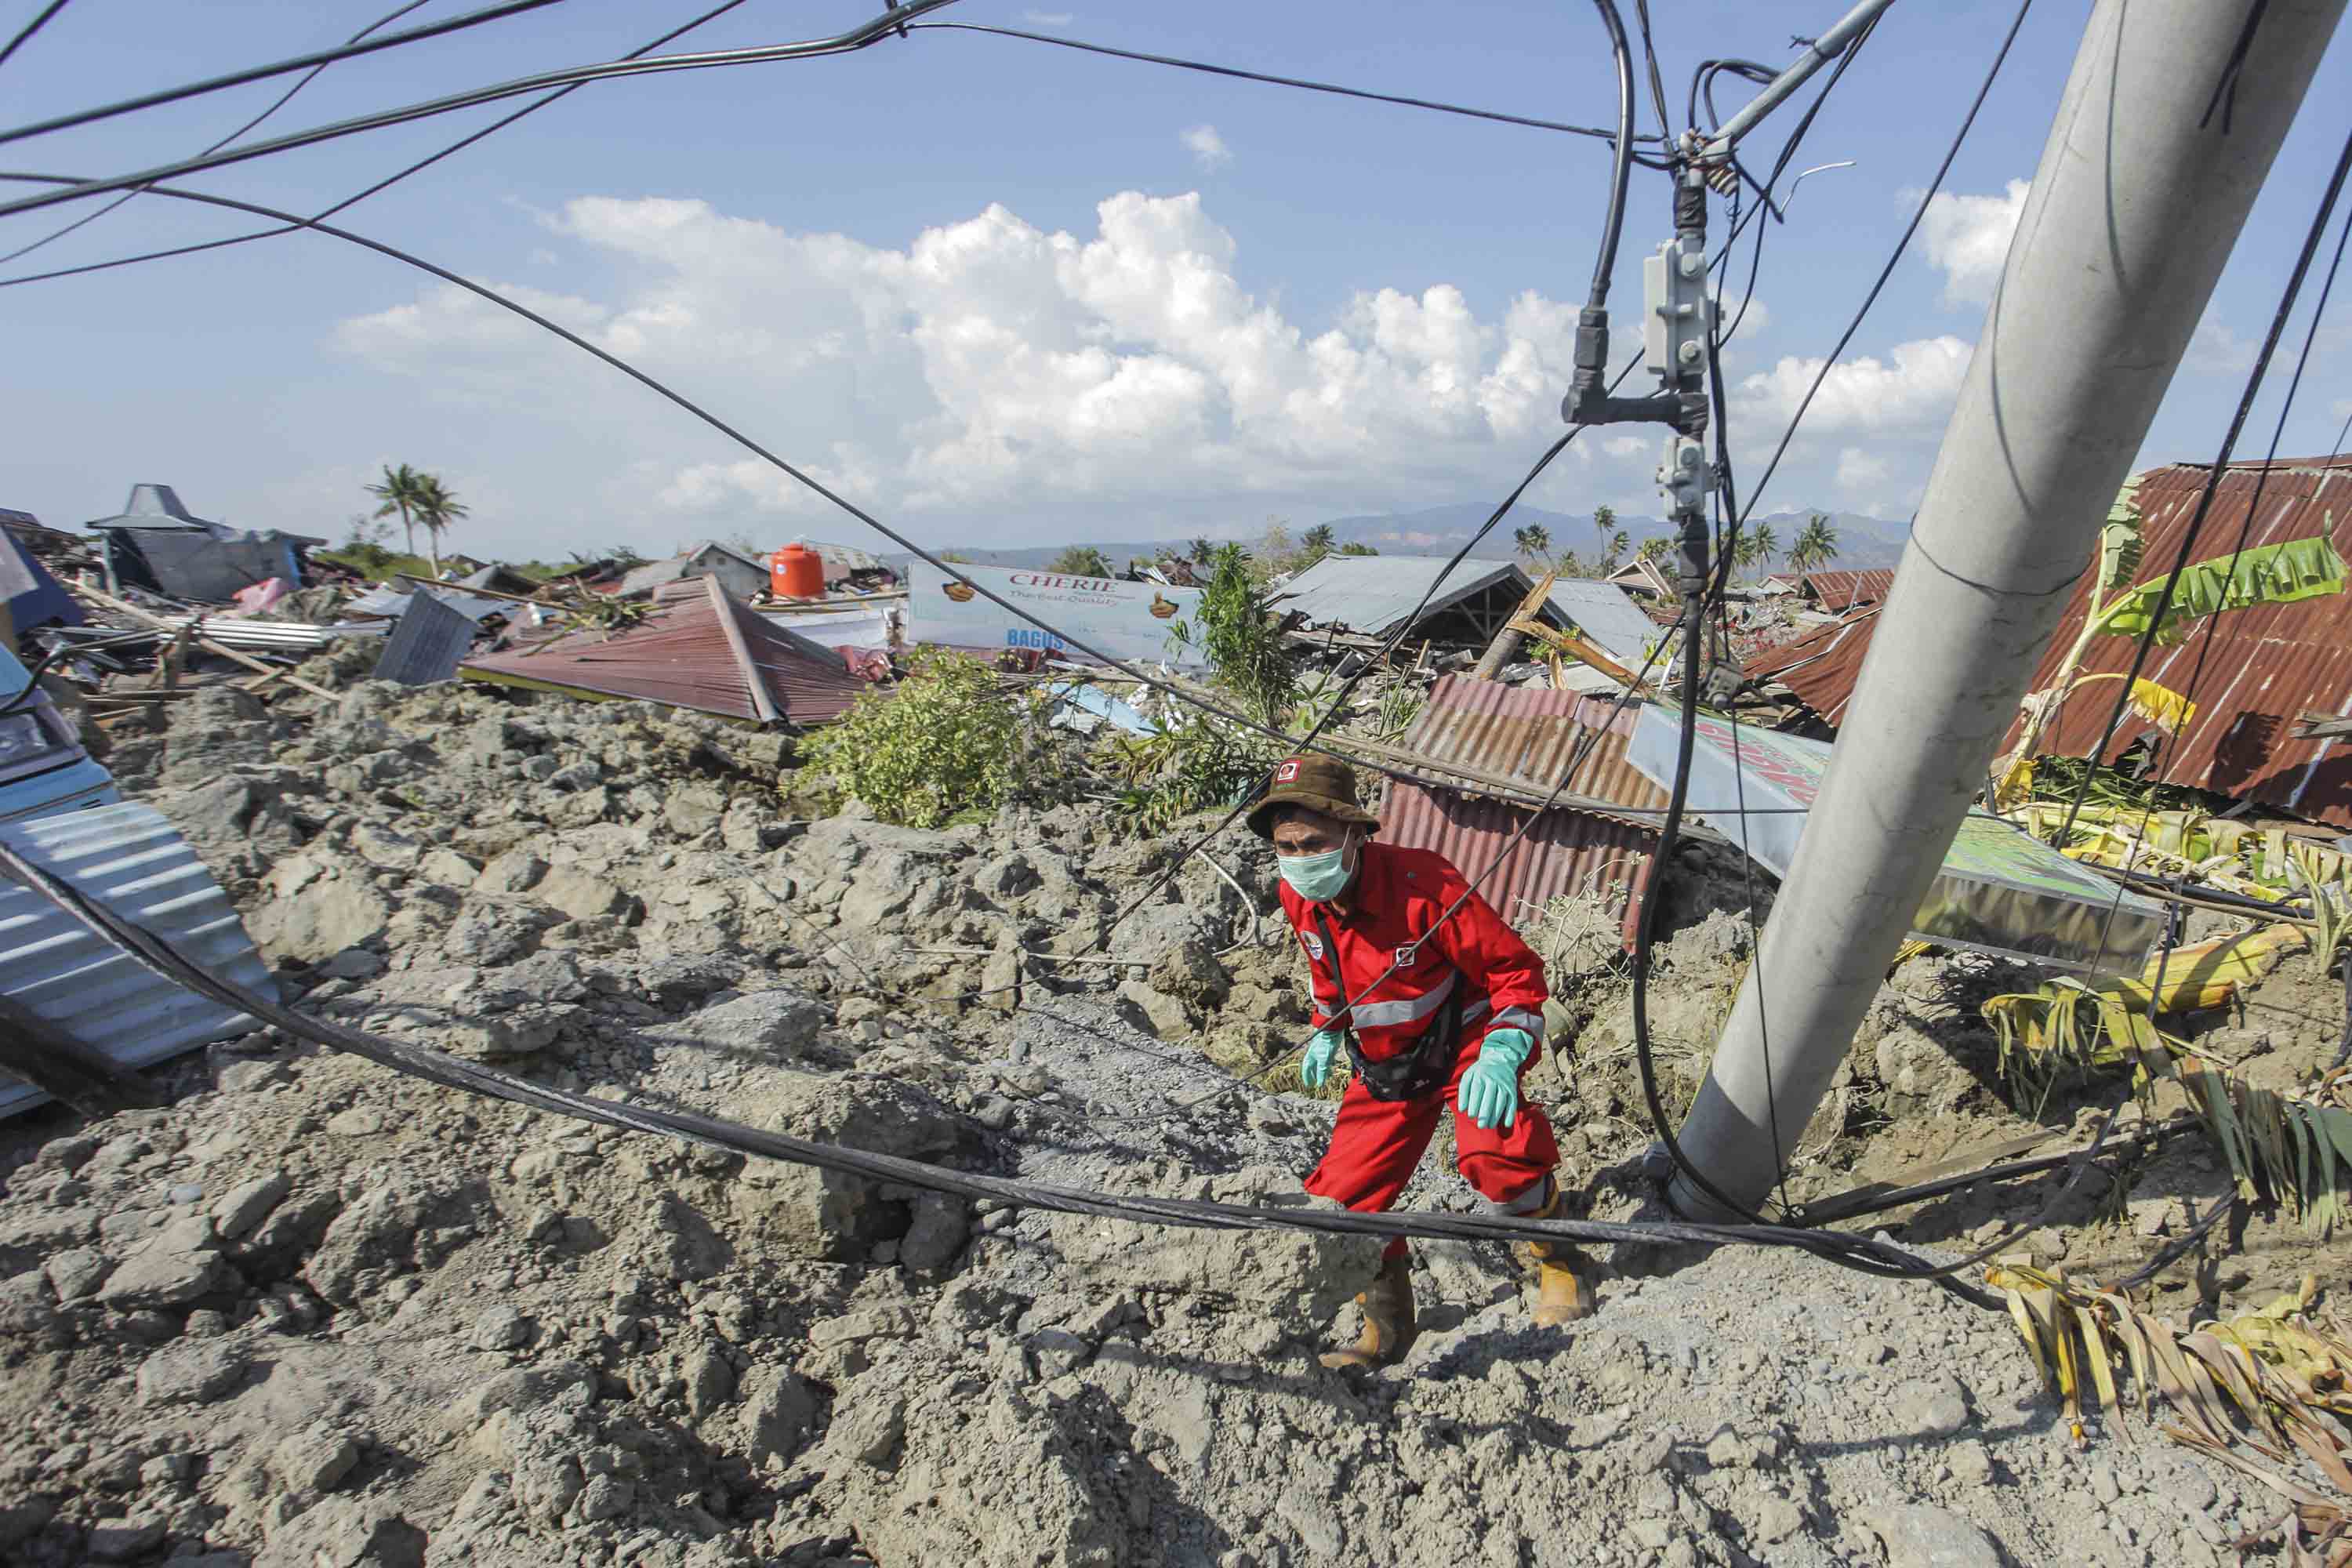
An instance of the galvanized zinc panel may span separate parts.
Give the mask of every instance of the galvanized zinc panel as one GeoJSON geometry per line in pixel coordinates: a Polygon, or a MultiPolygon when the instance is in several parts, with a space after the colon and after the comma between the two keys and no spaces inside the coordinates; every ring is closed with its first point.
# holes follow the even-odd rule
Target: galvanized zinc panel
{"type": "Polygon", "coordinates": [[[373,672],[375,678],[412,687],[453,679],[459,662],[470,648],[478,628],[474,620],[429,591],[419,590],[388,638],[373,672]]]}
{"type": "Polygon", "coordinates": [[[1309,626],[1339,626],[1367,636],[1386,636],[1412,615],[1425,594],[1430,596],[1422,615],[1430,615],[1496,584],[1514,578],[1522,595],[1534,585],[1515,563],[1466,559],[1432,592],[1446,564],[1444,559],[1431,557],[1328,555],[1297,574],[1272,596],[1276,610],[1302,612],[1309,626]]]}
{"type": "MultiPolygon", "coordinates": [[[[143,1068],[205,1042],[249,1032],[256,1021],[161,978],[26,888],[0,882],[0,994],[5,994],[121,1066],[143,1068]]],[[[226,895],[184,838],[152,808],[138,805],[118,805],[0,826],[0,840],[124,917],[145,926],[206,970],[274,998],[276,984],[226,895]]],[[[12,1114],[47,1098],[31,1087],[0,1076],[0,1114],[12,1114]]]]}
{"type": "Polygon", "coordinates": [[[1622,587],[1609,581],[1565,579],[1555,581],[1547,596],[1552,609],[1581,631],[1585,637],[1629,670],[1637,670],[1658,635],[1658,627],[1622,587]]]}

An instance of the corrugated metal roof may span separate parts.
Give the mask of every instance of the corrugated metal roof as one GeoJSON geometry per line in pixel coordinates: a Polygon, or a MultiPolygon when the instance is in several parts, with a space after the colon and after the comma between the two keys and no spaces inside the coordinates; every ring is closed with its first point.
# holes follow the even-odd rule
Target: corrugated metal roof
{"type": "Polygon", "coordinates": [[[432,591],[419,591],[390,636],[373,670],[374,678],[409,686],[432,684],[454,679],[457,665],[470,647],[478,629],[473,617],[446,604],[432,591]]]}
{"type": "Polygon", "coordinates": [[[840,717],[866,687],[840,654],[790,631],[731,597],[715,577],[705,577],[703,594],[658,605],[639,626],[623,633],[572,632],[467,661],[459,672],[478,679],[527,682],[614,698],[647,700],[745,720],[815,723],[840,717]]]}
{"type": "Polygon", "coordinates": [[[1529,809],[1490,797],[1473,798],[1392,781],[1383,807],[1381,837],[1389,843],[1436,851],[1476,882],[1479,893],[1507,920],[1524,924],[1558,893],[1600,898],[1622,919],[1647,880],[1654,836],[1622,822],[1573,811],[1548,810],[1490,873],[1486,868],[1529,815],[1529,809]]]}
{"type": "MultiPolygon", "coordinates": [[[[2212,618],[2210,646],[2192,694],[2198,709],[2184,734],[2163,744],[2159,775],[2163,782],[2248,799],[2352,829],[2352,748],[2344,742],[2291,739],[2294,721],[2305,709],[2352,714],[2352,593],[2233,611],[2212,618]]],[[[2245,539],[2250,547],[2326,534],[2352,555],[2352,457],[2280,460],[2263,481],[2263,464],[2233,465],[2221,479],[2194,557],[2225,556],[2235,548],[2260,487],[2260,511],[2245,539]]],[[[2210,466],[2179,463],[2146,473],[2137,497],[2144,517],[2143,578],[2160,581],[2193,517],[2210,466]]],[[[2042,751],[2082,756],[2096,740],[2112,707],[2116,682],[2090,686],[2069,701],[2042,742],[2042,751]]],[[[2179,645],[2153,648],[2143,676],[2177,691],[2186,690],[2206,642],[2202,626],[2179,645]]],[[[2043,689],[2083,626],[2090,584],[2078,584],[2029,689],[2043,689]]],[[[2085,674],[2128,669],[2135,638],[2096,637],[2080,668],[2085,674]]],[[[2127,713],[2106,760],[2150,727],[2127,713]]]]}
{"type": "MultiPolygon", "coordinates": [[[[1612,699],[1508,686],[1457,674],[1438,682],[1401,744],[1413,752],[1501,778],[1517,788],[1549,797],[1580,743],[1598,737],[1560,795],[1478,889],[1507,919],[1524,920],[1560,892],[1601,898],[1622,917],[1648,875],[1659,819],[1607,815],[1610,805],[1664,808],[1667,796],[1625,760],[1635,716],[1612,699]]],[[[1462,793],[1392,780],[1382,814],[1381,837],[1389,842],[1441,852],[1467,876],[1477,879],[1532,813],[1532,807],[1478,793],[1475,781],[1465,781],[1462,793]]]]}
{"type": "MultiPolygon", "coordinates": [[[[659,585],[730,567],[757,579],[757,586],[764,586],[769,579],[769,568],[763,563],[752,562],[727,545],[707,541],[681,555],[636,566],[623,575],[614,592],[622,597],[649,592],[659,585]]],[[[749,592],[752,584],[747,577],[742,584],[743,591],[749,592]]]]}
{"type": "Polygon", "coordinates": [[[1298,574],[1272,597],[1276,610],[1302,612],[1309,626],[1335,625],[1369,636],[1386,636],[1412,615],[1425,594],[1431,595],[1423,616],[1433,615],[1497,584],[1508,584],[1522,599],[1535,584],[1516,563],[1465,560],[1432,592],[1446,562],[1433,557],[1327,555],[1298,574]]]}
{"type": "Polygon", "coordinates": [[[1660,565],[1651,557],[1636,557],[1607,579],[1622,587],[1650,592],[1668,600],[1676,600],[1677,591],[1660,565]]]}
{"type": "Polygon", "coordinates": [[[1547,598],[1551,607],[1591,641],[1629,670],[1639,669],[1650,643],[1657,637],[1655,623],[1614,581],[1564,579],[1554,582],[1547,598]]]}
{"type": "Polygon", "coordinates": [[[1892,588],[1895,574],[1894,568],[1856,571],[1832,570],[1808,573],[1801,579],[1803,586],[1822,607],[1836,613],[1884,602],[1892,588]]]}
{"type": "MultiPolygon", "coordinates": [[[[255,1021],[163,979],[26,887],[0,883],[0,992],[125,1068],[150,1065],[205,1042],[249,1032],[255,1021]]],[[[152,807],[117,805],[0,826],[0,840],[127,918],[144,926],[209,971],[274,999],[276,985],[229,900],[184,838],[152,807]]],[[[0,1077],[0,1114],[15,1113],[47,1098],[28,1086],[0,1077]]]]}
{"type": "Polygon", "coordinates": [[[1854,612],[1832,626],[1819,628],[1759,654],[1746,663],[1743,673],[1751,680],[1777,679],[1832,727],[1842,721],[1876,624],[1879,609],[1874,606],[1854,612]]]}
{"type": "Polygon", "coordinates": [[[1668,797],[1625,760],[1635,715],[1612,698],[1512,686],[1455,674],[1436,683],[1401,744],[1412,752],[1495,775],[1541,798],[1549,796],[1578,747],[1598,729],[1599,736],[1573,776],[1565,781],[1561,797],[1604,812],[1610,805],[1663,809],[1668,797]]]}
{"type": "MultiPolygon", "coordinates": [[[[2290,736],[2295,719],[2306,709],[2352,714],[2352,593],[2229,612],[2211,621],[2210,651],[2196,681],[2197,711],[2184,735],[2164,744],[2158,775],[2162,782],[2246,799],[2352,829],[2352,747],[2341,741],[2297,741],[2290,736]]],[[[2352,457],[2280,460],[2263,482],[2263,463],[2234,464],[2220,484],[2195,555],[2206,560],[2232,552],[2260,489],[2262,514],[2245,536],[2249,547],[2327,533],[2343,552],[2352,552],[2352,457]]],[[[1863,611],[1842,625],[1769,651],[1747,666],[1750,677],[1775,675],[1830,724],[1841,722],[1875,625],[1874,611],[1863,611]]],[[[2137,496],[2144,516],[2143,581],[2161,581],[2188,529],[2210,469],[2206,464],[2179,464],[2146,471],[2137,496]]],[[[2080,756],[2096,741],[2113,706],[2113,682],[2102,682],[2076,694],[2042,740],[2042,752],[2080,756]]],[[[2081,631],[2091,590],[2088,575],[2077,584],[2028,689],[2043,690],[2081,631]]],[[[2143,676],[2178,691],[2187,688],[2207,642],[2202,628],[2178,645],[2152,650],[2143,676]]],[[[2135,638],[2096,638],[2080,666],[2080,673],[2122,673],[2132,662],[2135,638]]],[[[2111,743],[2108,762],[2151,727],[2128,713],[2111,743]]],[[[2019,739],[2014,722],[2002,746],[2019,739]]]]}

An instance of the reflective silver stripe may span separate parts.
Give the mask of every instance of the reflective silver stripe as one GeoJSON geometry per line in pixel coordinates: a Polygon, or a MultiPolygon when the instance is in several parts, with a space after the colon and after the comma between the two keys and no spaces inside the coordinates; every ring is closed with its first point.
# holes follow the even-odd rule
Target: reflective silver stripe
{"type": "Polygon", "coordinates": [[[1549,1202],[1555,1189],[1552,1177],[1547,1174],[1513,1197],[1505,1200],[1481,1199],[1481,1207],[1488,1214],[1508,1215],[1522,1215],[1533,1214],[1541,1209],[1549,1202]]]}
{"type": "Polygon", "coordinates": [[[1482,996],[1466,1005],[1463,1011],[1462,1023],[1465,1027],[1485,1017],[1491,1006],[1490,999],[1482,996]]]}
{"type": "Polygon", "coordinates": [[[1540,1013],[1523,1008],[1513,1007],[1496,1014],[1493,1026],[1497,1028],[1516,1028],[1525,1031],[1539,1042],[1544,1038],[1544,1021],[1540,1013]]]}
{"type": "Polygon", "coordinates": [[[1359,1028],[1395,1026],[1419,1022],[1435,1012],[1450,994],[1460,977],[1459,971],[1450,971],[1441,984],[1419,996],[1402,1000],[1357,1004],[1353,1011],[1353,1022],[1359,1028]]]}

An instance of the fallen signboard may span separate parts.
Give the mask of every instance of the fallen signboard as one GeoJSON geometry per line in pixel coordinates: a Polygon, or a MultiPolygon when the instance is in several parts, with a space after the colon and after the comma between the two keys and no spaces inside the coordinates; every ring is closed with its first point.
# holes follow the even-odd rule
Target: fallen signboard
{"type": "Polygon", "coordinates": [[[1084,658],[1083,652],[982,595],[975,584],[1111,658],[1192,665],[1202,662],[1196,652],[1173,648],[1170,633],[1177,619],[1194,614],[1202,590],[1033,570],[957,565],[954,575],[919,559],[911,564],[907,637],[911,643],[975,649],[1030,649],[1059,657],[1084,658]]]}
{"type": "MultiPolygon", "coordinates": [[[[2090,973],[2137,972],[2166,925],[2163,906],[2118,888],[1995,815],[1972,810],[1963,823],[1909,934],[1924,941],[2090,973]]],[[[1707,819],[1759,863],[1785,878],[1832,752],[1828,744],[1700,716],[1689,787],[1694,797],[1724,805],[1707,819]],[[1754,815],[1739,816],[1735,801],[1754,815]]],[[[1664,788],[1674,777],[1679,714],[1659,704],[1643,704],[1626,755],[1633,766],[1664,788]]]]}

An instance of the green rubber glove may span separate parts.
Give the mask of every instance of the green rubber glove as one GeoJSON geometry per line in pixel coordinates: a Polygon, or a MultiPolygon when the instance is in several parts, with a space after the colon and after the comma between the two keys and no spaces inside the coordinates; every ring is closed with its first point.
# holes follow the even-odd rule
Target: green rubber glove
{"type": "Polygon", "coordinates": [[[1308,1089],[1319,1089],[1328,1079],[1335,1058],[1343,1042],[1343,1032],[1337,1029],[1326,1029],[1317,1033],[1310,1040],[1304,1052],[1301,1067],[1301,1080],[1308,1089]]]}
{"type": "Polygon", "coordinates": [[[1499,1028],[1486,1035],[1478,1058],[1460,1079],[1456,1097],[1461,1110],[1483,1129],[1514,1126],[1518,1099],[1517,1085],[1518,1071],[1534,1049],[1534,1039],[1528,1032],[1514,1028],[1499,1028]]]}

